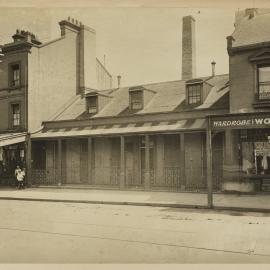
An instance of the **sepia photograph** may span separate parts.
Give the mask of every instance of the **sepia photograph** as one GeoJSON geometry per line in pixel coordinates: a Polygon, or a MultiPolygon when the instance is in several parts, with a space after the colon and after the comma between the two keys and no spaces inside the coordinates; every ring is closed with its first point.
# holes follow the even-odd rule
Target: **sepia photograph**
{"type": "Polygon", "coordinates": [[[115,4],[90,5],[69,1],[55,5],[22,5],[0,0],[0,245],[0,267],[7,269],[11,265],[40,264],[67,264],[66,268],[71,264],[102,264],[136,266],[146,264],[178,264],[209,264],[270,264],[270,8],[238,5],[216,6],[193,4],[166,5],[162,0],[158,4],[141,5],[122,0],[115,4]]]}

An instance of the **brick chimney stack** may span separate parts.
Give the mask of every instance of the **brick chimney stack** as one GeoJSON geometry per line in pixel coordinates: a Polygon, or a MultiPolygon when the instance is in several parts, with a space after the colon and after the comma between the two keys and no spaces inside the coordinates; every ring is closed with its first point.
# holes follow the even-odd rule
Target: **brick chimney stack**
{"type": "Polygon", "coordinates": [[[195,19],[191,16],[184,16],[182,20],[182,79],[184,80],[188,80],[193,78],[196,77],[196,56],[195,35],[195,19]]]}
{"type": "Polygon", "coordinates": [[[97,89],[96,59],[96,34],[95,30],[85,25],[81,22],[73,18],[67,17],[69,19],[60,21],[59,23],[61,31],[61,36],[65,36],[66,38],[75,39],[77,40],[78,60],[78,81],[77,94],[84,94],[86,90],[91,89],[97,89]]]}

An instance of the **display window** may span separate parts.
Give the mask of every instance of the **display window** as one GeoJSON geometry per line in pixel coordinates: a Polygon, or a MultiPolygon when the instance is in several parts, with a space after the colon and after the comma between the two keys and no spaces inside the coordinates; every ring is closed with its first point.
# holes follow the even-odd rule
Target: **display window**
{"type": "Polygon", "coordinates": [[[249,130],[241,131],[240,135],[241,139],[241,160],[242,172],[248,175],[270,175],[270,143],[268,137],[270,134],[270,130],[266,129],[259,130],[249,130]]]}

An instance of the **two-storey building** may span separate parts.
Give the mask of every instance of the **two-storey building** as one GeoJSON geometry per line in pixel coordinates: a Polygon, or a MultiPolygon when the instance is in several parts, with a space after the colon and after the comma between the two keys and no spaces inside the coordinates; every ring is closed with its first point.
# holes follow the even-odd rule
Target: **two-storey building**
{"type": "Polygon", "coordinates": [[[212,122],[212,128],[214,132],[223,132],[225,140],[225,147],[223,188],[227,190],[249,191],[264,190],[270,190],[270,100],[270,15],[269,11],[265,11],[257,9],[247,9],[237,13],[236,20],[235,30],[232,35],[227,37],[227,44],[229,59],[230,103],[230,113],[221,117],[213,117],[212,122]]]}
{"type": "Polygon", "coordinates": [[[33,34],[27,31],[19,30],[12,36],[13,42],[1,46],[2,52],[0,67],[0,180],[1,183],[10,183],[14,177],[14,169],[16,165],[27,166],[29,171],[31,164],[31,145],[30,140],[27,141],[31,133],[36,131],[41,128],[42,121],[48,120],[61,113],[63,109],[82,97],[84,93],[90,89],[106,89],[112,87],[112,77],[101,62],[96,57],[96,33],[94,29],[84,25],[76,20],[70,19],[59,22],[61,33],[60,38],[43,43],[33,34]]]}

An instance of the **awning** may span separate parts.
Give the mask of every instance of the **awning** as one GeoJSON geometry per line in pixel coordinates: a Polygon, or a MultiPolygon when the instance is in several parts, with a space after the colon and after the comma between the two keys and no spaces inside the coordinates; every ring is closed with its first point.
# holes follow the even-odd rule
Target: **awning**
{"type": "Polygon", "coordinates": [[[97,136],[134,134],[157,133],[161,133],[182,131],[205,130],[206,128],[206,119],[191,119],[174,121],[152,122],[139,123],[119,124],[115,124],[101,125],[81,127],[64,128],[44,129],[37,133],[31,135],[31,138],[35,139],[48,138],[71,137],[82,136],[97,136]]]}
{"type": "Polygon", "coordinates": [[[4,134],[0,134],[0,147],[4,146],[9,145],[20,143],[25,141],[26,139],[26,133],[6,133],[4,134]]]}

